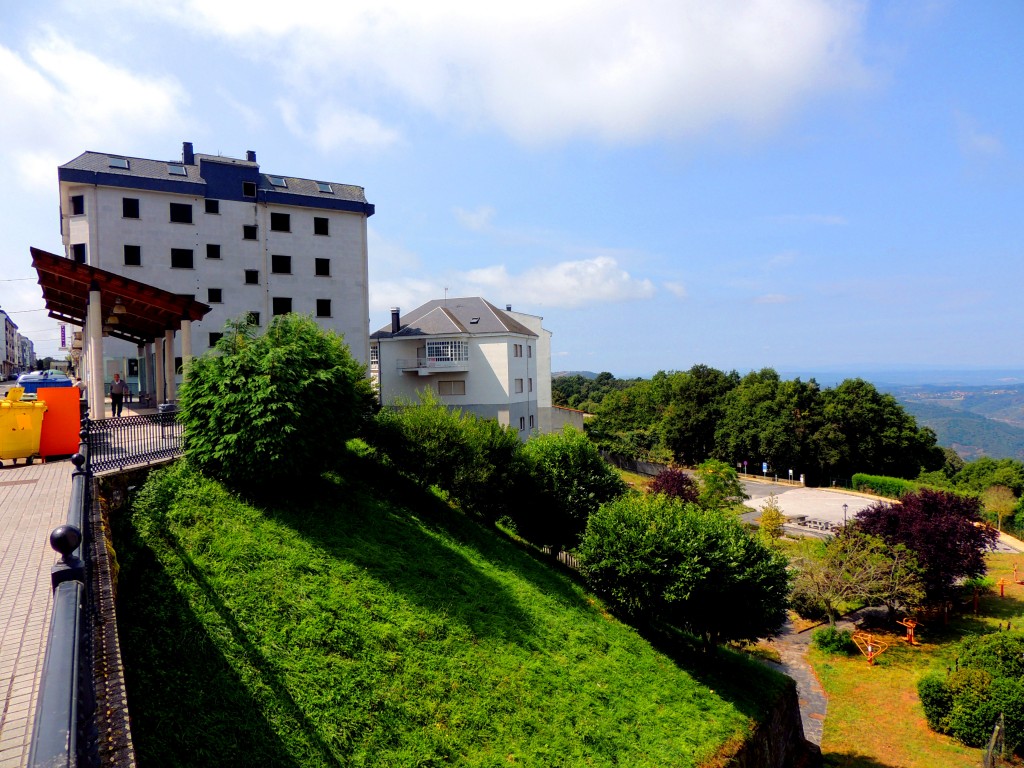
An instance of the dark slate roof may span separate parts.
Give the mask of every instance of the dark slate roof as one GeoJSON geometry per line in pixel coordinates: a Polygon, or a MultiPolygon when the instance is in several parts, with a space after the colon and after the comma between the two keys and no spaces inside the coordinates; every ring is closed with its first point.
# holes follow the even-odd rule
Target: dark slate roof
{"type": "Polygon", "coordinates": [[[431,301],[400,317],[400,331],[392,334],[390,323],[370,336],[374,339],[463,334],[513,334],[536,337],[536,333],[506,313],[479,296],[431,301]]]}
{"type": "MultiPolygon", "coordinates": [[[[200,173],[200,161],[259,169],[258,162],[215,155],[195,153],[193,164],[183,164],[180,159],[168,160],[157,160],[133,157],[119,154],[87,151],[59,168],[137,178],[158,179],[163,181],[183,183],[204,183],[200,173]],[[111,167],[111,158],[123,158],[129,161],[129,169],[111,167]],[[187,175],[172,174],[169,169],[169,165],[184,166],[187,175]]],[[[280,175],[261,172],[258,187],[281,196],[294,195],[332,200],[343,200],[367,204],[364,189],[360,186],[328,181],[324,179],[313,180],[281,175],[287,182],[287,187],[278,187],[271,184],[267,177],[280,175]],[[320,192],[317,182],[324,182],[331,185],[333,193],[320,192]]],[[[277,202],[287,202],[279,197],[277,202]]]]}

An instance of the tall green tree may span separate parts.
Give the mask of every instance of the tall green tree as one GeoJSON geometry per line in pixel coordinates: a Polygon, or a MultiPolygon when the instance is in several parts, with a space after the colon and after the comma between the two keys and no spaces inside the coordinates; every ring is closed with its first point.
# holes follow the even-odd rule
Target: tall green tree
{"type": "Polygon", "coordinates": [[[706,365],[695,365],[689,371],[665,376],[663,390],[665,403],[657,429],[663,443],[670,451],[677,463],[694,466],[714,455],[716,429],[723,414],[724,398],[737,384],[739,378],[736,372],[726,373],[706,365]]]}

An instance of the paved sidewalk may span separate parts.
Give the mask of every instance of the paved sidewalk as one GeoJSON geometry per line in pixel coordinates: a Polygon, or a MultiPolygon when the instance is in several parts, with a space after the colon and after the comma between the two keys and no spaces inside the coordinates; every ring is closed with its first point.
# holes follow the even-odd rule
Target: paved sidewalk
{"type": "Polygon", "coordinates": [[[0,768],[22,768],[27,764],[29,743],[32,732],[39,682],[48,636],[52,603],[49,568],[60,558],[49,546],[48,537],[53,528],[66,522],[71,490],[71,476],[74,466],[67,460],[27,465],[12,466],[8,460],[0,471],[0,623],[0,768]]]}

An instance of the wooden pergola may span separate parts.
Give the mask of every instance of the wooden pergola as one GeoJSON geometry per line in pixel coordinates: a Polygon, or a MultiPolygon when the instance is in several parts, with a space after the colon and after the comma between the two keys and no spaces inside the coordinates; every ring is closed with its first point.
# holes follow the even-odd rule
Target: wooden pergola
{"type": "Polygon", "coordinates": [[[174,332],[182,333],[182,357],[186,360],[191,357],[191,323],[202,319],[212,309],[191,296],[172,293],[151,285],[35,248],[31,248],[32,261],[49,315],[53,319],[83,328],[83,355],[87,360],[87,381],[90,411],[95,414],[103,414],[103,336],[127,340],[147,349],[152,344],[162,353],[155,356],[155,395],[158,401],[173,399],[175,388],[173,342],[174,332]]]}

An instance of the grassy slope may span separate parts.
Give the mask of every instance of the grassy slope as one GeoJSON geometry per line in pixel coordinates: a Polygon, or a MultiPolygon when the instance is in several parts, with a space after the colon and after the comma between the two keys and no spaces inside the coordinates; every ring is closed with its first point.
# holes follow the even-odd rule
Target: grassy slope
{"type": "Polygon", "coordinates": [[[766,669],[729,654],[707,659],[680,651],[660,653],[631,629],[608,616],[576,582],[497,535],[438,506],[432,497],[405,497],[418,512],[376,499],[358,484],[337,481],[284,508],[256,510],[209,482],[179,479],[165,520],[139,515],[117,535],[122,562],[119,604],[133,731],[141,765],[396,765],[575,765],[682,766],[702,764],[749,732],[752,719],[788,682],[766,669]]]}

